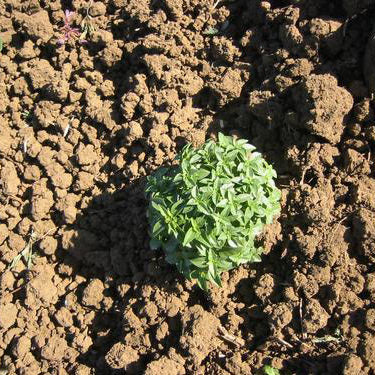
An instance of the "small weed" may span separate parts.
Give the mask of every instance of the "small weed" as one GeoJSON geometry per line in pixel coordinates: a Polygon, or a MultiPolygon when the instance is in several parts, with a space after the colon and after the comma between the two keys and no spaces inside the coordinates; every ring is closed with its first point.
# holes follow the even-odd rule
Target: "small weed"
{"type": "MultiPolygon", "coordinates": [[[[71,40],[75,40],[80,38],[81,34],[80,30],[77,28],[72,27],[71,23],[74,15],[74,12],[70,11],[71,10],[66,10],[64,16],[64,24],[61,28],[60,31],[62,32],[63,36],[59,39],[58,40],[58,45],[62,45],[71,40]]],[[[80,42],[86,42],[86,40],[80,39],[80,42]]]]}
{"type": "Polygon", "coordinates": [[[30,111],[26,110],[21,112],[21,118],[28,124],[30,124],[32,120],[33,116],[33,112],[31,109],[30,111]]]}
{"type": "Polygon", "coordinates": [[[21,259],[22,258],[23,258],[26,264],[27,269],[29,270],[31,269],[34,256],[33,251],[33,246],[34,242],[36,242],[37,238],[36,234],[32,228],[29,240],[25,247],[12,261],[10,265],[10,269],[11,269],[15,268],[21,259]]]}
{"type": "Polygon", "coordinates": [[[1,37],[0,38],[0,53],[2,51],[3,47],[3,41],[1,37]]]}
{"type": "Polygon", "coordinates": [[[33,263],[33,259],[35,258],[35,254],[33,252],[33,246],[36,242],[41,240],[47,236],[51,231],[55,230],[55,228],[53,228],[48,231],[43,235],[39,236],[37,232],[32,228],[31,231],[29,239],[26,245],[22,251],[16,256],[14,258],[11,263],[9,267],[11,269],[15,268],[21,259],[23,258],[25,262],[27,269],[27,270],[31,270],[33,263]]]}
{"type": "Polygon", "coordinates": [[[339,328],[334,332],[334,336],[328,335],[321,337],[316,338],[311,341],[314,343],[323,343],[334,342],[339,343],[343,341],[343,338],[340,330],[339,328]]]}
{"type": "Polygon", "coordinates": [[[91,0],[89,4],[86,9],[86,15],[83,19],[81,23],[81,26],[82,32],[80,35],[80,40],[87,40],[90,36],[92,33],[96,31],[96,27],[94,26],[92,22],[92,18],[90,14],[90,10],[93,3],[93,0],[91,0]]]}
{"type": "Polygon", "coordinates": [[[213,27],[210,27],[206,29],[201,33],[204,35],[214,36],[215,35],[219,33],[219,30],[213,27]]]}
{"type": "Polygon", "coordinates": [[[265,365],[262,369],[261,375],[280,375],[280,373],[278,369],[276,369],[269,365],[265,365]]]}

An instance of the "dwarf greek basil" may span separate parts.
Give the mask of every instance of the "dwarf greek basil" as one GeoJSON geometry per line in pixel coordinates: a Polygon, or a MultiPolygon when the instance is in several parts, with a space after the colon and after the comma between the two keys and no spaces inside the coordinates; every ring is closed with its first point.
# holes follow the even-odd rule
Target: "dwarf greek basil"
{"type": "Polygon", "coordinates": [[[273,217],[280,212],[280,191],[275,185],[276,172],[247,141],[219,134],[217,143],[211,140],[207,142],[200,148],[196,149],[188,144],[177,157],[179,165],[166,168],[161,168],[148,178],[146,190],[150,198],[148,213],[151,239],[150,246],[154,249],[161,247],[165,251],[166,261],[177,266],[180,272],[189,279],[195,279],[201,288],[206,289],[208,281],[221,286],[220,274],[243,263],[260,261],[262,249],[256,247],[255,240],[265,224],[271,224],[273,217]]]}

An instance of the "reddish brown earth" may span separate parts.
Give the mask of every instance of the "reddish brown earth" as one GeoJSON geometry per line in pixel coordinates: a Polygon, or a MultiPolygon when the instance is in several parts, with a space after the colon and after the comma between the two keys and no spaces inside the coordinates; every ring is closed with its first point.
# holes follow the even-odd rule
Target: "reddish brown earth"
{"type": "Polygon", "coordinates": [[[0,35],[5,44],[0,59],[0,350],[1,369],[8,374],[46,375],[133,374],[161,375],[204,374],[253,374],[266,363],[280,369],[282,374],[335,374],[354,375],[375,373],[375,203],[374,156],[375,126],[375,49],[373,25],[375,7],[374,0],[282,0],[266,2],[241,0],[218,2],[214,9],[214,0],[121,0],[95,1],[89,11],[96,29],[85,44],[73,42],[57,47],[64,9],[76,11],[74,23],[78,28],[86,14],[89,1],[4,0],[0,2],[0,35]],[[164,163],[169,163],[187,141],[199,145],[220,131],[249,139],[278,170],[278,184],[283,191],[282,214],[261,238],[266,250],[261,264],[244,266],[223,275],[223,287],[206,295],[164,262],[162,253],[149,251],[144,191],[145,177],[164,163]],[[29,271],[22,259],[11,269],[11,262],[32,242],[35,261],[29,271]],[[218,34],[207,35],[214,27],[218,34]]]}

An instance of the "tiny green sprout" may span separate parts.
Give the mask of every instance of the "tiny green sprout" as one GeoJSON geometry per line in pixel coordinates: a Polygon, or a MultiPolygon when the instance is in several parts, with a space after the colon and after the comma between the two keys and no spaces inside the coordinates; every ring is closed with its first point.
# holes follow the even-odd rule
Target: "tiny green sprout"
{"type": "Polygon", "coordinates": [[[3,47],[3,41],[1,37],[0,38],[0,53],[2,51],[3,47]]]}
{"type": "Polygon", "coordinates": [[[166,168],[161,168],[148,178],[146,190],[150,198],[148,213],[150,228],[150,245],[152,249],[163,248],[167,262],[176,266],[181,273],[190,280],[195,279],[202,289],[207,290],[207,281],[221,286],[221,273],[232,269],[244,263],[261,261],[262,249],[256,246],[256,238],[261,232],[265,224],[271,224],[273,217],[280,212],[280,192],[275,184],[276,172],[246,140],[233,138],[219,133],[218,142],[209,141],[196,150],[190,145],[185,146],[177,158],[179,165],[166,168]]]}
{"type": "Polygon", "coordinates": [[[278,369],[276,369],[269,365],[265,365],[262,369],[263,373],[263,375],[280,375],[280,373],[278,369]]]}

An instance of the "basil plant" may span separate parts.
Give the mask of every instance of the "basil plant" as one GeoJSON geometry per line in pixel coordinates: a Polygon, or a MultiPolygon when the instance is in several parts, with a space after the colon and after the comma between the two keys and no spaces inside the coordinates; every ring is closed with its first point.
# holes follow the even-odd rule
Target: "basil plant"
{"type": "Polygon", "coordinates": [[[195,149],[190,145],[185,146],[177,158],[179,165],[166,168],[161,168],[148,178],[146,190],[150,199],[148,214],[150,226],[150,245],[152,249],[163,248],[167,262],[176,266],[181,273],[190,280],[195,279],[200,287],[206,290],[208,281],[221,286],[221,273],[248,262],[259,262],[262,249],[255,245],[256,238],[261,232],[265,224],[271,224],[273,217],[280,212],[280,191],[275,185],[276,172],[247,141],[219,134],[218,142],[208,141],[202,147],[195,149]]]}

